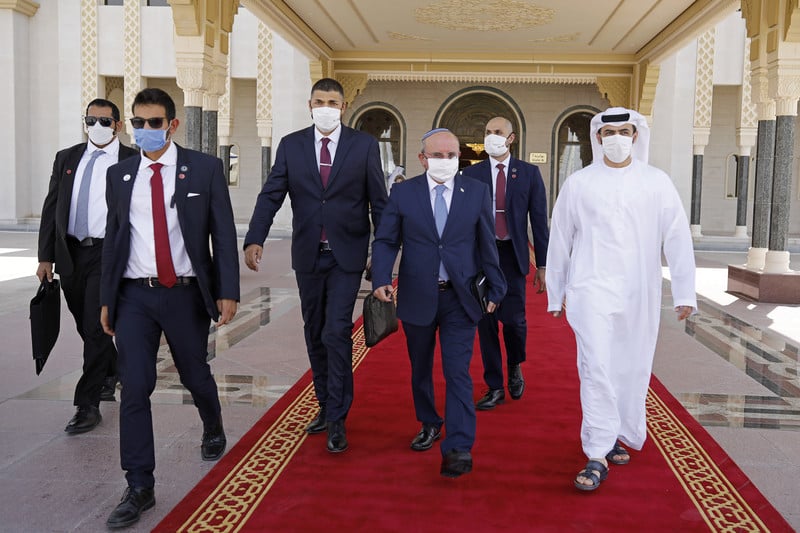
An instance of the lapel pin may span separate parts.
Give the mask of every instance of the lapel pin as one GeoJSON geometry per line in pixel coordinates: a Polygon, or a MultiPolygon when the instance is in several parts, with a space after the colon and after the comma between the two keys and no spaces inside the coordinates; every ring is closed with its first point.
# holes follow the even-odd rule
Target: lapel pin
{"type": "Polygon", "coordinates": [[[184,173],[180,173],[178,176],[178,178],[182,180],[186,177],[184,173]]]}
{"type": "Polygon", "coordinates": [[[461,193],[462,192],[463,194],[464,190],[464,189],[460,187],[459,189],[461,193]]]}
{"type": "Polygon", "coordinates": [[[131,175],[129,174],[127,174],[123,176],[123,181],[128,182],[126,181],[130,181],[131,177],[131,175]]]}
{"type": "Polygon", "coordinates": [[[184,165],[180,167],[180,171],[183,172],[184,172],[188,171],[188,167],[185,165],[184,165]]]}
{"type": "Polygon", "coordinates": [[[71,169],[67,169],[66,172],[67,175],[69,175],[73,172],[72,171],[71,169]]]}

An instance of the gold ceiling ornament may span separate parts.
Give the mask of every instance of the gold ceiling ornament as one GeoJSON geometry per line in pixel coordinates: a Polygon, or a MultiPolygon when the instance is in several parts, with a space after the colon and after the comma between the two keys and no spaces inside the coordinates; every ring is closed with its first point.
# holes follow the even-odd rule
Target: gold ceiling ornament
{"type": "Polygon", "coordinates": [[[464,143],[470,148],[471,148],[476,155],[480,155],[484,150],[484,143],[464,143]]]}
{"type": "Polygon", "coordinates": [[[564,34],[550,37],[533,39],[528,40],[528,42],[535,43],[541,43],[564,42],[572,42],[576,41],[580,34],[579,32],[571,34],[564,34]]]}
{"type": "Polygon", "coordinates": [[[433,39],[425,37],[414,35],[405,34],[392,31],[389,31],[388,34],[389,38],[393,40],[410,41],[432,41],[433,39]]]}
{"type": "Polygon", "coordinates": [[[442,0],[437,3],[416,9],[414,14],[417,22],[453,30],[496,31],[510,31],[548,24],[553,20],[555,9],[540,7],[526,0],[442,0]]]}

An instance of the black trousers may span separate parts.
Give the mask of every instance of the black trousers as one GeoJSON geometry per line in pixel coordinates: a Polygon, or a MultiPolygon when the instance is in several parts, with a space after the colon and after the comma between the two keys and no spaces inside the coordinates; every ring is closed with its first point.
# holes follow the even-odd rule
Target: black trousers
{"type": "Polygon", "coordinates": [[[70,240],[69,249],[74,265],[73,273],[67,276],[61,274],[60,279],[68,307],[76,322],[77,330],[83,341],[83,364],[82,375],[77,384],[74,396],[74,405],[78,406],[99,405],[100,392],[105,376],[116,376],[117,352],[112,337],[105,334],[100,323],[100,283],[102,243],[87,247],[83,247],[70,240]]]}

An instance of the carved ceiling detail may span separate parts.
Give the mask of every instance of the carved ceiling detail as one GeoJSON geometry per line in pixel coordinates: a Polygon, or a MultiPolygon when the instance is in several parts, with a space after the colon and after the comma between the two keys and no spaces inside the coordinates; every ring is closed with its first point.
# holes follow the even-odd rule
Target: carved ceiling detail
{"type": "Polygon", "coordinates": [[[416,21],[422,23],[452,30],[495,31],[510,31],[548,24],[553,20],[555,9],[540,7],[527,1],[517,0],[442,0],[426,7],[417,8],[414,14],[416,21]]]}

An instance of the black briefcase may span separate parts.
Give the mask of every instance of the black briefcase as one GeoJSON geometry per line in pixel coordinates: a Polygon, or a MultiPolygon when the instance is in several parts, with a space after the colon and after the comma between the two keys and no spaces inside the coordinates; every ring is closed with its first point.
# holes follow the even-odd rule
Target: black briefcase
{"type": "Polygon", "coordinates": [[[487,313],[488,299],[488,282],[487,278],[483,272],[479,271],[477,275],[474,277],[470,283],[470,289],[472,294],[478,302],[483,313],[487,313]]]}
{"type": "Polygon", "coordinates": [[[368,347],[372,347],[398,329],[398,322],[396,314],[396,308],[393,301],[387,302],[383,302],[377,299],[372,293],[365,297],[363,307],[363,323],[365,339],[365,343],[368,347]]]}
{"type": "Polygon", "coordinates": [[[41,283],[36,294],[30,303],[30,315],[32,350],[35,365],[36,375],[40,374],[57,340],[60,329],[60,315],[61,307],[60,284],[58,278],[48,282],[46,277],[41,283]]]}

